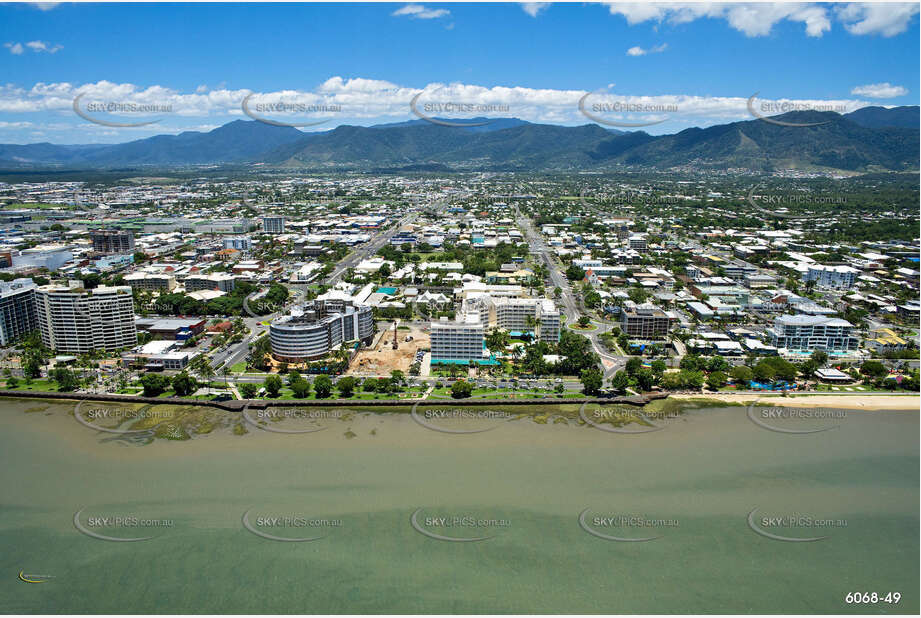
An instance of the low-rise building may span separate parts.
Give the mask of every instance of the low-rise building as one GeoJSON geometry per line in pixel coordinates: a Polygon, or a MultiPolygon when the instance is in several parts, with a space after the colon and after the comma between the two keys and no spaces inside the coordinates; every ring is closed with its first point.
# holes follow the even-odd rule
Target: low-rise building
{"type": "Polygon", "coordinates": [[[124,281],[134,289],[170,292],[178,285],[174,276],[161,273],[153,273],[141,271],[133,273],[124,276],[124,281]]]}
{"type": "Polygon", "coordinates": [[[233,290],[235,286],[235,277],[226,273],[213,273],[205,275],[189,275],[184,281],[184,286],[186,291],[207,290],[216,290],[224,292],[229,292],[233,290]]]}
{"type": "Polygon", "coordinates": [[[815,281],[817,286],[821,287],[839,289],[849,289],[853,286],[860,271],[850,266],[831,266],[816,264],[809,264],[802,278],[804,282],[815,281]]]}

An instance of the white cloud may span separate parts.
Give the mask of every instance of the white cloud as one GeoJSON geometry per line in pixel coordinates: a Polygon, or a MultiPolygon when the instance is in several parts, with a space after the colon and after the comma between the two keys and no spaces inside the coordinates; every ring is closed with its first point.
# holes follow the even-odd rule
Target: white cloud
{"type": "Polygon", "coordinates": [[[53,54],[60,50],[64,46],[58,45],[54,45],[38,40],[26,42],[25,45],[33,51],[38,53],[45,52],[53,54]]]}
{"type": "Polygon", "coordinates": [[[35,125],[31,122],[26,121],[12,122],[4,121],[0,121],[0,129],[15,129],[30,128],[35,125]]]}
{"type": "Polygon", "coordinates": [[[819,37],[831,28],[831,22],[826,8],[819,5],[795,3],[633,3],[605,2],[612,14],[623,16],[631,26],[648,21],[665,22],[675,24],[688,23],[702,18],[723,19],[734,29],[752,37],[768,35],[775,24],[783,20],[804,23],[808,36],[819,37]]]}
{"type": "Polygon", "coordinates": [[[551,3],[549,2],[521,2],[521,6],[525,13],[535,18],[543,11],[549,7],[551,3]]]}
{"type": "MultiPolygon", "coordinates": [[[[485,86],[463,83],[430,83],[421,88],[381,80],[332,76],[312,91],[290,90],[254,93],[249,89],[229,90],[222,86],[203,92],[196,87],[185,93],[159,85],[144,86],[103,81],[93,83],[39,82],[29,87],[0,84],[0,121],[32,123],[33,127],[6,124],[6,142],[34,141],[36,129],[48,132],[47,141],[86,143],[97,141],[125,141],[126,130],[132,137],[189,130],[207,130],[235,118],[248,119],[241,109],[243,99],[249,95],[248,108],[261,117],[296,123],[325,122],[303,129],[309,131],[328,130],[344,124],[369,125],[415,118],[409,104],[419,94],[415,108],[426,115],[465,120],[474,116],[515,117],[532,122],[566,125],[583,125],[593,122],[579,111],[579,101],[588,94],[583,90],[539,89],[515,86],[485,86]],[[73,113],[73,100],[81,94],[81,108],[90,103],[128,103],[170,106],[171,113],[161,113],[158,125],[114,131],[82,120],[73,113]],[[459,114],[439,111],[442,104],[488,106],[488,110],[459,114]],[[279,102],[299,111],[277,111],[279,102]],[[323,106],[305,112],[303,105],[323,106]],[[4,114],[23,114],[9,117],[4,114]]],[[[665,120],[653,133],[672,133],[691,126],[706,126],[753,119],[747,110],[747,97],[720,97],[674,94],[648,96],[623,90],[616,92],[612,83],[606,91],[591,92],[584,102],[585,110],[612,122],[638,123],[665,120]],[[642,111],[617,112],[612,109],[635,109],[642,105],[642,111]]],[[[876,103],[869,97],[846,100],[778,100],[774,103],[817,109],[832,109],[849,112],[876,103]]],[[[758,106],[769,101],[759,97],[758,106]]]]}
{"type": "Polygon", "coordinates": [[[62,3],[59,2],[32,2],[28,3],[42,11],[49,11],[55,8],[62,3]]]}
{"type": "MultiPolygon", "coordinates": [[[[70,111],[76,95],[81,95],[84,102],[107,102],[170,105],[175,115],[202,118],[242,114],[241,103],[245,96],[253,94],[248,105],[252,108],[258,103],[308,104],[339,107],[337,112],[299,112],[299,116],[328,117],[337,121],[385,118],[405,118],[411,115],[409,101],[421,93],[418,106],[428,103],[476,104],[506,106],[508,110],[488,114],[492,116],[517,117],[534,121],[569,123],[585,123],[587,119],[579,113],[578,102],[587,93],[582,90],[539,89],[515,86],[485,86],[461,83],[430,83],[423,88],[406,86],[383,80],[334,76],[312,91],[289,90],[254,93],[249,89],[231,90],[224,88],[205,91],[181,92],[158,85],[144,87],[128,83],[98,82],[78,85],[66,82],[51,83],[37,82],[30,89],[11,85],[0,85],[0,113],[24,112],[70,111]]],[[[676,94],[649,96],[626,92],[616,93],[609,91],[592,93],[587,104],[613,102],[632,104],[676,106],[678,115],[705,120],[748,119],[747,97],[717,97],[676,94]]],[[[780,101],[816,107],[833,105],[850,111],[873,103],[861,100],[784,100],[780,101]]]]}
{"type": "Polygon", "coordinates": [[[847,30],[852,34],[858,35],[879,34],[885,37],[892,37],[905,31],[913,17],[919,12],[919,5],[915,3],[854,3],[836,7],[837,18],[844,23],[847,30]]]}
{"type": "Polygon", "coordinates": [[[408,4],[390,14],[393,16],[409,16],[418,19],[434,19],[450,15],[450,11],[446,9],[431,9],[427,8],[423,5],[415,4],[408,4]]]}
{"type": "Polygon", "coordinates": [[[54,45],[38,40],[34,40],[24,44],[17,42],[14,43],[10,42],[5,43],[4,47],[8,48],[13,55],[22,55],[26,48],[36,53],[48,53],[53,54],[64,47],[56,44],[54,45]]]}
{"type": "Polygon", "coordinates": [[[855,87],[851,90],[851,94],[873,98],[890,98],[902,96],[908,93],[907,89],[901,86],[894,86],[887,82],[870,84],[855,87]]]}
{"type": "Polygon", "coordinates": [[[626,53],[630,56],[641,56],[656,53],[660,53],[666,50],[668,46],[666,42],[662,44],[651,47],[648,50],[638,46],[635,46],[628,49],[626,53]]]}

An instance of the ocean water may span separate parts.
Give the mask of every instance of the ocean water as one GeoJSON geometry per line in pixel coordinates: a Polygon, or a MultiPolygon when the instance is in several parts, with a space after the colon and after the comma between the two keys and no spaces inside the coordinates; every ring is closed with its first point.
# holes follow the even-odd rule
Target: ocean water
{"type": "Polygon", "coordinates": [[[636,435],[615,434],[584,425],[513,420],[481,434],[449,434],[425,429],[406,414],[366,414],[323,422],[324,431],[285,435],[252,427],[245,436],[222,430],[186,441],[157,440],[141,447],[75,423],[70,404],[17,400],[0,403],[0,612],[16,613],[918,613],[919,456],[917,411],[848,411],[833,430],[798,436],[768,431],[750,422],[743,407],[696,409],[663,422],[664,430],[636,435]],[[900,603],[847,604],[848,592],[900,593],[900,603]],[[757,508],[753,521],[761,531],[791,539],[826,537],[812,542],[781,541],[754,532],[747,517],[757,508]],[[79,510],[78,524],[92,533],[119,538],[154,537],[132,542],[101,540],[78,531],[73,520],[79,510]],[[284,538],[323,538],[302,542],[273,541],[244,528],[243,513],[256,531],[284,538]],[[287,516],[289,526],[271,525],[287,516]]]}

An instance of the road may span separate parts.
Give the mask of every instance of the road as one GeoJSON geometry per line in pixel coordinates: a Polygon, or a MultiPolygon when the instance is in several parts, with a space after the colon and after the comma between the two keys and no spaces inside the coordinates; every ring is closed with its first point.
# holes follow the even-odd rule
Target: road
{"type": "MultiPolygon", "coordinates": [[[[547,266],[552,284],[561,290],[561,296],[559,300],[561,311],[565,317],[568,324],[575,323],[581,314],[571,286],[568,280],[561,271],[557,262],[543,238],[542,234],[535,230],[529,217],[523,216],[520,210],[516,210],[518,222],[530,247],[531,252],[540,255],[547,266]]],[[[589,340],[593,349],[601,359],[601,367],[605,381],[624,367],[629,357],[616,356],[609,354],[598,338],[598,335],[609,330],[610,325],[600,322],[595,322],[596,330],[583,333],[589,340]]]]}
{"type": "Polygon", "coordinates": [[[414,213],[405,217],[389,228],[379,233],[368,242],[355,250],[338,263],[334,269],[323,281],[326,285],[333,286],[347,269],[356,267],[361,261],[370,257],[390,242],[391,238],[404,226],[412,223],[419,217],[418,213],[414,213]]]}

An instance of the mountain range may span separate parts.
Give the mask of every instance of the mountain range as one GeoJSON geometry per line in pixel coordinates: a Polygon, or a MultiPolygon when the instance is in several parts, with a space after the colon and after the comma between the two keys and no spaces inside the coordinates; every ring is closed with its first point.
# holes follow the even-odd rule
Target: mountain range
{"type": "Polygon", "coordinates": [[[475,119],[468,122],[479,126],[453,127],[417,120],[366,127],[343,125],[326,132],[305,133],[293,128],[239,119],[208,132],[184,132],[177,135],[161,135],[120,144],[60,145],[45,143],[24,145],[0,144],[0,169],[106,169],[139,166],[162,168],[202,165],[242,165],[259,163],[266,167],[311,170],[414,170],[601,171],[625,166],[660,169],[681,166],[705,168],[744,168],[768,171],[781,168],[846,170],[850,171],[915,170],[919,168],[919,106],[891,108],[868,107],[849,113],[800,111],[774,116],[770,120],[814,126],[792,127],[756,119],[703,128],[690,128],[674,134],[653,136],[642,131],[622,132],[591,124],[573,127],[532,123],[515,118],[475,119]]]}

